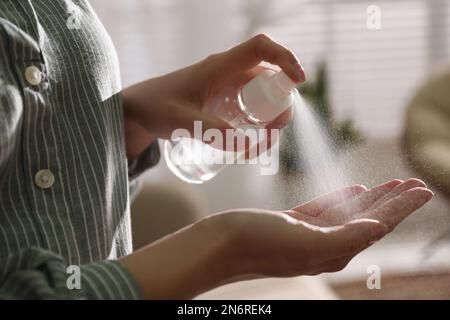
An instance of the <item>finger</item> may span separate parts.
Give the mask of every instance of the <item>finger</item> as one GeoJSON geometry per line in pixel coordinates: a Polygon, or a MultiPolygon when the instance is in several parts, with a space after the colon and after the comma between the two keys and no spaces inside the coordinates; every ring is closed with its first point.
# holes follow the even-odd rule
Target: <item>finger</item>
{"type": "Polygon", "coordinates": [[[323,241],[319,248],[323,257],[328,257],[329,259],[347,256],[352,254],[355,255],[372,244],[373,242],[377,241],[387,234],[388,228],[382,223],[373,219],[357,219],[359,220],[354,220],[342,226],[326,228],[321,228],[323,235],[319,241],[323,241]]]}
{"type": "Polygon", "coordinates": [[[375,187],[367,191],[361,193],[349,200],[332,207],[327,210],[324,214],[342,218],[342,221],[346,221],[350,218],[354,218],[354,214],[364,211],[370,207],[376,201],[388,193],[403,182],[402,180],[393,180],[375,187]]]}
{"type": "Polygon", "coordinates": [[[345,200],[355,196],[367,190],[366,186],[358,185],[347,187],[327,194],[314,199],[306,203],[300,205],[290,210],[293,215],[296,211],[307,215],[313,216],[317,216],[325,210],[340,203],[345,200]]]}
{"type": "Polygon", "coordinates": [[[216,55],[217,59],[217,66],[211,69],[214,74],[211,75],[213,79],[221,79],[225,70],[229,74],[240,72],[256,67],[260,62],[265,61],[277,65],[294,81],[299,83],[305,81],[305,73],[296,56],[290,50],[275,42],[265,35],[257,35],[251,39],[232,48],[225,52],[216,55]]]}
{"type": "Polygon", "coordinates": [[[403,192],[399,195],[380,206],[366,213],[365,217],[378,220],[387,226],[392,231],[395,227],[412,213],[421,207],[433,197],[433,193],[431,190],[421,187],[416,187],[403,192]]]}
{"type": "Polygon", "coordinates": [[[250,81],[258,75],[264,71],[269,70],[276,71],[274,72],[278,71],[264,66],[257,65],[257,66],[239,73],[235,76],[231,78],[229,82],[233,88],[237,90],[241,89],[244,85],[250,81]]]}
{"type": "Polygon", "coordinates": [[[387,201],[396,197],[402,193],[403,192],[413,188],[418,187],[427,188],[426,184],[422,181],[418,179],[408,179],[408,180],[401,184],[400,184],[393,189],[388,193],[379,199],[371,205],[370,209],[372,209],[376,208],[381,205],[387,201]]]}

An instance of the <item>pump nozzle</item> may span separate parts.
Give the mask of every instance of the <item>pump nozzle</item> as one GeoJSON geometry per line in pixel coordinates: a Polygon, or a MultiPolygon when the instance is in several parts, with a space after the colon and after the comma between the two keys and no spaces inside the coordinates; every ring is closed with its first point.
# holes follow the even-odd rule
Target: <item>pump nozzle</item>
{"type": "Polygon", "coordinates": [[[297,84],[283,71],[279,71],[271,77],[270,82],[271,82],[270,86],[272,91],[272,94],[280,98],[284,98],[288,96],[291,92],[292,90],[296,88],[297,84]]]}
{"type": "Polygon", "coordinates": [[[265,70],[244,86],[241,95],[242,109],[254,119],[266,123],[275,120],[279,115],[293,104],[293,96],[292,92],[295,88],[297,84],[286,75],[283,71],[275,72],[271,70],[265,70]]]}

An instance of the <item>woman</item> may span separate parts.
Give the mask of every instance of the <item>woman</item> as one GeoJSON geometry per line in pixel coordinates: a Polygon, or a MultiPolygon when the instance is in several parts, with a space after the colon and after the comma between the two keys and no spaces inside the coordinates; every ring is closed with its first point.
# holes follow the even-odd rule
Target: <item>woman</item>
{"type": "MultiPolygon", "coordinates": [[[[240,209],[213,215],[136,252],[131,253],[128,181],[158,161],[159,151],[156,139],[169,137],[173,129],[184,128],[193,131],[193,120],[203,120],[203,129],[216,128],[224,130],[230,127],[227,123],[203,113],[201,107],[225,86],[239,87],[260,71],[258,64],[263,60],[278,65],[296,82],[305,81],[304,71],[293,54],[262,34],[225,52],[217,54],[184,69],[121,90],[117,59],[110,39],[87,1],[8,0],[0,2],[0,77],[1,81],[0,154],[0,298],[86,298],[90,299],[169,298],[190,298],[204,291],[228,282],[257,277],[314,274],[341,269],[359,252],[388,233],[408,215],[432,198],[432,192],[419,180],[394,180],[369,190],[362,186],[349,187],[283,212],[252,209],[240,209]],[[78,264],[82,283],[76,282],[77,269],[78,264]]],[[[292,116],[288,111],[276,121],[278,127],[292,116]]]]}

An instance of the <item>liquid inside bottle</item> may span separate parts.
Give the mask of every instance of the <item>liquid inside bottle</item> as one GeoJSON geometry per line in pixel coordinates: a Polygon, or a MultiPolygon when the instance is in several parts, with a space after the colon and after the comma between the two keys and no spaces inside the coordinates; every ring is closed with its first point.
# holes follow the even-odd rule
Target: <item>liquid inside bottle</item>
{"type": "MultiPolygon", "coordinates": [[[[290,94],[295,85],[283,72],[276,73],[268,70],[253,80],[240,91],[230,88],[224,90],[212,101],[206,104],[202,111],[220,118],[242,133],[249,129],[258,129],[263,127],[292,105],[290,94]],[[273,75],[281,75],[282,78],[278,79],[273,75]]],[[[197,139],[184,137],[176,140],[166,140],[164,147],[164,154],[168,166],[175,175],[188,183],[201,184],[213,178],[228,164],[233,163],[245,156],[245,151],[227,151],[213,147],[197,139]]],[[[250,149],[258,143],[253,137],[250,141],[250,149]]]]}

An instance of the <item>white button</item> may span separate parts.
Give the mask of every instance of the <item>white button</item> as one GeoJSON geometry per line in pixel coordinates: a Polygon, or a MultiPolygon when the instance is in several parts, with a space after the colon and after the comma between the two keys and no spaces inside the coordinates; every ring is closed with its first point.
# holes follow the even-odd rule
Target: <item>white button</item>
{"type": "Polygon", "coordinates": [[[25,73],[25,77],[28,83],[34,86],[35,86],[39,85],[42,81],[42,73],[39,68],[38,68],[35,66],[30,66],[26,68],[25,73]]]}
{"type": "Polygon", "coordinates": [[[55,178],[53,174],[50,170],[46,169],[45,169],[38,171],[35,176],[35,182],[38,187],[43,189],[47,189],[51,187],[54,184],[55,178]]]}

